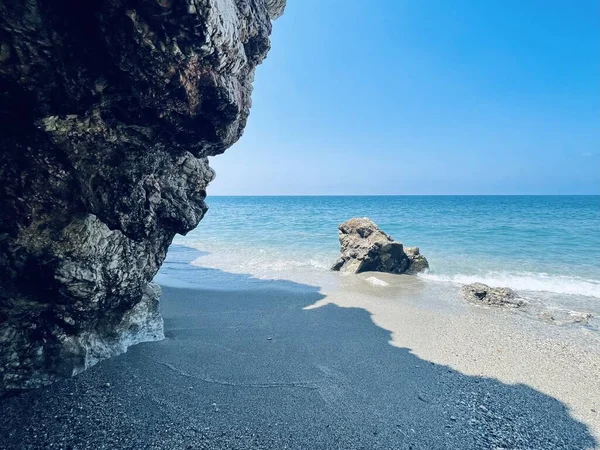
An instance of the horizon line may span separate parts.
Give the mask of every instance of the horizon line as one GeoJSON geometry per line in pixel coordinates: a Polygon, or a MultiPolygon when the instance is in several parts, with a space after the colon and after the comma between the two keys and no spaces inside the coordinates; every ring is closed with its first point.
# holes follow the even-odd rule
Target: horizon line
{"type": "Polygon", "coordinates": [[[453,197],[506,197],[510,196],[517,197],[570,197],[577,196],[584,197],[595,196],[600,197],[600,193],[594,193],[592,194],[208,194],[207,197],[438,197],[442,196],[453,197]]]}

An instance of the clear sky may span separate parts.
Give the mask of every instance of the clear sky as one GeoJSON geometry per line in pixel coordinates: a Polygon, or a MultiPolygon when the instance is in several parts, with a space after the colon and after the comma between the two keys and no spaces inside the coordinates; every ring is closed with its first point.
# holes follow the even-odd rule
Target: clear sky
{"type": "Polygon", "coordinates": [[[600,194],[600,1],[596,0],[451,0],[289,0],[285,14],[274,23],[271,52],[256,74],[252,112],[243,138],[224,154],[211,160],[218,177],[209,188],[209,195],[417,194],[600,194]]]}

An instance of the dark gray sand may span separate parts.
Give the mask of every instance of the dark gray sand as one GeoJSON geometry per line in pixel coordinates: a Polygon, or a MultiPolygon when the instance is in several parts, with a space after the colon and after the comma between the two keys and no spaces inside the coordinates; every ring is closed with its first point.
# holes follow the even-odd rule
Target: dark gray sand
{"type": "Polygon", "coordinates": [[[597,444],[586,426],[575,420],[561,402],[524,385],[509,385],[490,378],[470,376],[420,359],[405,349],[389,345],[390,333],[375,326],[366,310],[331,306],[302,310],[322,298],[317,288],[285,282],[265,280],[244,291],[207,291],[164,288],[163,307],[167,340],[135,346],[126,354],[101,363],[75,378],[0,401],[0,448],[5,449],[339,449],[571,449],[597,448],[597,444]]]}

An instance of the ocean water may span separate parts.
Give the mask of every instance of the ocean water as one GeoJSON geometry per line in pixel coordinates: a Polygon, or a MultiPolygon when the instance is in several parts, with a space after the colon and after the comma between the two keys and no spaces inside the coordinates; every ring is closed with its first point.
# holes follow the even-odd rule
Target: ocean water
{"type": "Polygon", "coordinates": [[[518,291],[525,297],[550,306],[571,309],[600,311],[600,196],[300,196],[296,197],[208,197],[209,211],[199,227],[184,236],[177,236],[161,275],[172,274],[176,266],[181,269],[182,253],[194,249],[199,251],[190,265],[216,269],[223,273],[248,274],[250,279],[284,279],[303,274],[302,279],[327,284],[332,280],[329,268],[339,253],[337,225],[352,217],[369,217],[396,240],[410,246],[417,246],[430,262],[431,270],[419,276],[427,282],[452,286],[479,281],[494,286],[508,286],[518,291]]]}

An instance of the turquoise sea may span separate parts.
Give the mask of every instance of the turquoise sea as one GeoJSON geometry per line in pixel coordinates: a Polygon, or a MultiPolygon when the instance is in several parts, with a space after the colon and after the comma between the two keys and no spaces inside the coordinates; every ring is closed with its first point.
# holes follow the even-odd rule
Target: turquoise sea
{"type": "MultiPolygon", "coordinates": [[[[319,283],[320,275],[329,274],[329,268],[338,255],[337,225],[352,217],[369,217],[396,240],[411,246],[418,246],[430,262],[431,270],[420,277],[433,283],[463,284],[478,281],[494,286],[508,286],[535,300],[551,305],[590,310],[600,310],[600,196],[300,196],[296,197],[209,197],[207,201],[210,208],[201,225],[186,236],[177,236],[161,274],[173,275],[175,268],[182,278],[181,253],[194,249],[199,250],[192,265],[219,269],[220,273],[244,273],[256,279],[272,278],[285,279],[302,271],[319,283]]],[[[197,275],[187,274],[188,281],[197,275]]]]}

